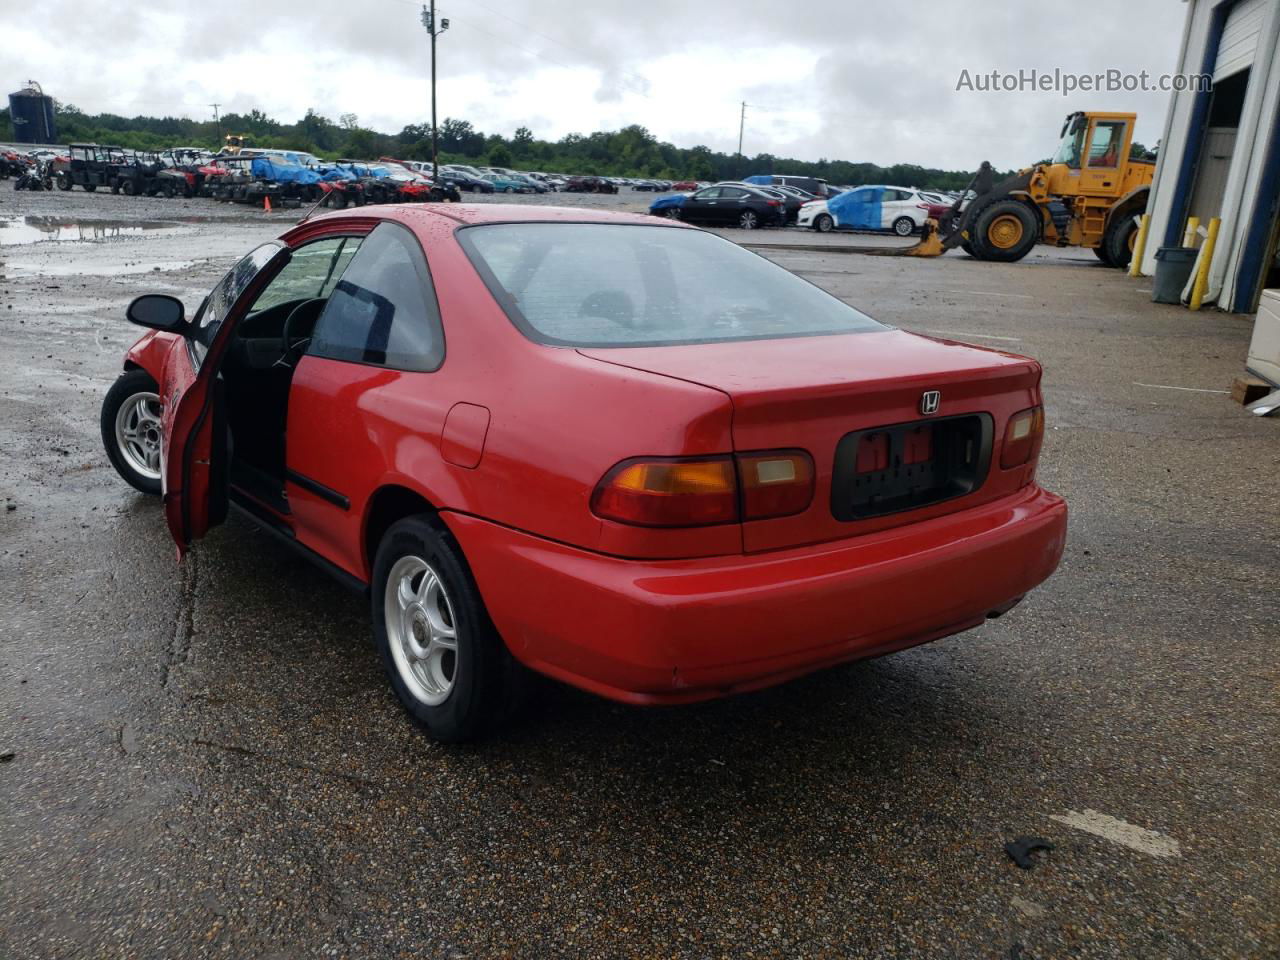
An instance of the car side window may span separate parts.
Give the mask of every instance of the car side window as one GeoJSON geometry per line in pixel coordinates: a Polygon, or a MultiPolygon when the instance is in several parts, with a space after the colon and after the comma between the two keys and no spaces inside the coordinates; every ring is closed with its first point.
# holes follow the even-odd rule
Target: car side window
{"type": "Polygon", "coordinates": [[[407,228],[395,223],[383,222],[367,236],[338,281],[317,322],[308,353],[315,356],[413,371],[437,370],[444,358],[444,336],[435,294],[427,263],[417,239],[407,228]]]}
{"type": "Polygon", "coordinates": [[[361,242],[359,237],[330,237],[306,244],[293,251],[289,262],[263,290],[250,309],[250,316],[286,302],[328,297],[361,242]]]}
{"type": "Polygon", "coordinates": [[[752,195],[748,191],[738,188],[722,188],[721,193],[721,197],[727,199],[744,199],[752,195]]]}
{"type": "Polygon", "coordinates": [[[722,193],[722,188],[714,187],[696,192],[692,198],[696,200],[705,200],[716,199],[720,197],[722,193]]]}

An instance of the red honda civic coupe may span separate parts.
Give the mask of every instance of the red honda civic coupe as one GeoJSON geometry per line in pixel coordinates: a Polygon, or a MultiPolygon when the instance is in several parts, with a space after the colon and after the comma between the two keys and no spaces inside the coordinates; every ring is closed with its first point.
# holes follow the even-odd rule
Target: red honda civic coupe
{"type": "Polygon", "coordinates": [[[579,209],[490,205],[381,208],[310,218],[237,262],[188,320],[179,300],[155,294],[134,299],[127,318],[151,330],[131,348],[102,409],[102,435],[112,463],[136,489],[160,495],[180,555],[233,508],[370,598],[375,641],[395,693],[416,722],[444,742],[472,738],[500,714],[520,666],[631,704],[678,704],[765,687],[832,664],[883,654],[966,630],[1007,611],[1055,570],[1065,544],[1066,504],[1034,482],[1044,426],[1038,363],[1024,357],[916,335],[883,325],[773,263],[719,236],[673,221],[579,209]]]}

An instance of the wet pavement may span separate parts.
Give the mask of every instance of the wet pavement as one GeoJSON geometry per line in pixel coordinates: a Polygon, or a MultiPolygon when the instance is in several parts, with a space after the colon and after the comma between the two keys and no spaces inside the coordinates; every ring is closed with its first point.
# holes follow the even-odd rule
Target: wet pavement
{"type": "MultiPolygon", "coordinates": [[[[137,292],[172,292],[193,306],[233,258],[297,219],[206,202],[0,191],[0,216],[64,221],[57,240],[0,246],[0,956],[23,957],[814,957],[1203,958],[1280,956],[1280,710],[1277,699],[1280,422],[1250,418],[1223,393],[1243,365],[1249,319],[1150,304],[1148,280],[1121,278],[1084,251],[1049,251],[1016,265],[979,264],[955,253],[936,261],[861,258],[817,251],[766,251],[780,262],[889,323],[1034,355],[1044,362],[1049,427],[1040,479],[1071,502],[1071,532],[1061,571],[1009,616],[958,637],[725,702],[656,711],[622,707],[548,683],[518,720],[492,741],[458,750],[431,744],[406,723],[379,672],[365,604],[233,516],[179,566],[157,505],[119,481],[100,450],[98,406],[136,332],[122,318],[137,292]],[[1053,844],[1022,871],[1002,848],[1023,835],[1053,844]]],[[[814,235],[732,232],[747,242],[814,235]]]]}

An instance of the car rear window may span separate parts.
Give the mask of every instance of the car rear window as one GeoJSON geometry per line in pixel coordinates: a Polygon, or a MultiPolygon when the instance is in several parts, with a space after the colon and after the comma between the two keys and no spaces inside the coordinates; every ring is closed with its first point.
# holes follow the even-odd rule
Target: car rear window
{"type": "Polygon", "coordinates": [[[504,223],[472,226],[459,231],[458,238],[493,295],[519,329],[536,342],[570,346],[644,346],[795,337],[882,330],[887,328],[807,281],[721,237],[693,229],[633,224],[555,223],[504,223]]]}

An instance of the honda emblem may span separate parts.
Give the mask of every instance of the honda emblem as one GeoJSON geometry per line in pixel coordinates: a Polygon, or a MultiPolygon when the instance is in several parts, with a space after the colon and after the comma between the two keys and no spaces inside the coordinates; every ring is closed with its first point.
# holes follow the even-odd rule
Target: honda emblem
{"type": "Polygon", "coordinates": [[[928,415],[936,413],[940,406],[940,391],[933,390],[923,392],[920,402],[920,410],[921,414],[928,415]]]}

